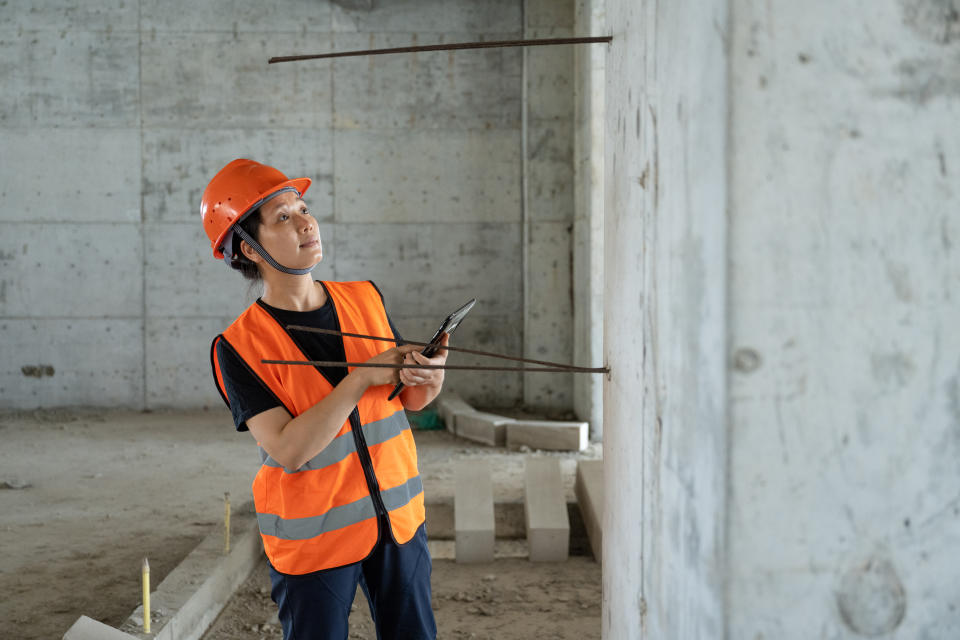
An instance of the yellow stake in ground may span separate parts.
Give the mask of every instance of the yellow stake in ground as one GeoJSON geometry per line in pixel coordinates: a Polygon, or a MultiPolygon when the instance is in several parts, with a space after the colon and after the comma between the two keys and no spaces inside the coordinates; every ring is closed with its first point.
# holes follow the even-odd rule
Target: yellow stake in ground
{"type": "Polygon", "coordinates": [[[142,565],[142,588],[143,610],[143,627],[145,633],[150,633],[150,622],[151,618],[150,611],[150,589],[149,566],[147,558],[144,558],[142,565]]]}

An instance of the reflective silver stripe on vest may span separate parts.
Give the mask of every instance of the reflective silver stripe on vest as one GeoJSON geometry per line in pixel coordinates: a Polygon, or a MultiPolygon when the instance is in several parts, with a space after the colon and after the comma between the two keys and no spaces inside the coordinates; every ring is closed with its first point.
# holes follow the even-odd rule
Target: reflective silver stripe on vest
{"type": "MultiPolygon", "coordinates": [[[[307,518],[285,519],[273,514],[258,513],[257,518],[261,533],[286,540],[306,540],[322,534],[355,524],[376,516],[376,512],[370,495],[348,504],[332,508],[324,514],[307,518]]],[[[380,493],[388,512],[403,507],[422,491],[422,482],[419,474],[403,484],[380,493]]]]}
{"type": "MultiPolygon", "coordinates": [[[[289,473],[312,470],[321,469],[341,461],[356,450],[353,434],[349,432],[337,437],[315,457],[296,470],[284,469],[289,473]]],[[[386,418],[366,424],[362,428],[367,445],[371,446],[385,442],[396,436],[409,427],[404,411],[400,410],[386,418]]],[[[282,467],[261,448],[260,449],[261,461],[263,465],[273,467],[282,467]]]]}

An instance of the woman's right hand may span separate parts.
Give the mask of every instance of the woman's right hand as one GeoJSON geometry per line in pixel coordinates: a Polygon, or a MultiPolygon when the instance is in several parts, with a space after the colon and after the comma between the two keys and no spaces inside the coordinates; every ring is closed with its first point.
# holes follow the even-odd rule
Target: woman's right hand
{"type": "MultiPolygon", "coordinates": [[[[353,373],[362,375],[367,386],[394,385],[399,381],[399,368],[362,367],[354,369],[353,373]]],[[[413,345],[406,345],[391,348],[367,360],[366,363],[391,364],[400,365],[407,353],[414,351],[420,348],[413,345]]]]}

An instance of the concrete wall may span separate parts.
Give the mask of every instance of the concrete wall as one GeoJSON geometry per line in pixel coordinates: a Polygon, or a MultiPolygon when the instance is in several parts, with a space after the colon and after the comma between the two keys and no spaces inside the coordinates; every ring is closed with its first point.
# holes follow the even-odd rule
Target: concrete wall
{"type": "Polygon", "coordinates": [[[719,638],[724,634],[723,587],[726,440],[725,315],[726,94],[726,3],[722,0],[690,4],[627,0],[606,0],[607,31],[614,37],[606,60],[604,349],[611,373],[604,385],[603,637],[608,638],[719,638]]]}
{"type": "MultiPolygon", "coordinates": [[[[546,299],[569,300],[569,281],[540,265],[569,258],[568,208],[553,212],[550,189],[566,187],[571,170],[567,144],[557,137],[525,161],[522,142],[523,53],[517,48],[267,65],[272,55],[482,39],[514,39],[526,33],[521,0],[392,0],[366,12],[315,0],[285,0],[269,10],[255,1],[60,0],[46,3],[7,3],[0,13],[0,143],[6,159],[0,173],[0,408],[83,405],[146,408],[216,406],[221,403],[210,382],[208,341],[256,296],[236,274],[212,259],[198,216],[200,195],[210,177],[232,157],[248,156],[315,180],[307,200],[320,221],[326,256],[314,276],[326,279],[373,279],[381,286],[395,322],[408,337],[428,337],[441,317],[473,295],[480,302],[457,334],[456,343],[507,353],[522,352],[525,277],[541,325],[556,327],[548,336],[570,332],[569,306],[548,307],[546,299]],[[523,170],[530,172],[530,276],[523,271],[523,170]]],[[[524,398],[521,375],[451,373],[447,384],[478,404],[512,404],[524,398]]],[[[534,136],[551,127],[553,99],[572,87],[545,83],[530,111],[534,136]]],[[[547,32],[556,16],[569,31],[569,11],[552,12],[547,2],[530,28],[547,32]]],[[[570,55],[527,78],[546,78],[570,55]]],[[[556,402],[571,402],[568,390],[556,402]]]]}
{"type": "MultiPolygon", "coordinates": [[[[582,366],[603,367],[603,212],[604,190],[605,65],[608,47],[603,44],[574,49],[575,71],[574,181],[573,280],[574,318],[573,327],[574,361],[582,366]]],[[[573,381],[574,387],[573,406],[578,419],[590,421],[592,439],[602,438],[602,377],[594,375],[576,375],[573,381]]],[[[580,37],[606,35],[605,7],[602,1],[576,0],[574,33],[580,37]]]]}
{"type": "MultiPolygon", "coordinates": [[[[524,234],[525,253],[524,310],[524,357],[570,364],[574,354],[573,315],[572,246],[574,211],[574,46],[551,46],[524,49],[524,234]]],[[[524,0],[524,37],[531,39],[572,37],[574,23],[574,0],[524,0]]],[[[571,409],[573,402],[573,374],[525,374],[523,382],[524,402],[527,406],[551,411],[571,409]]]]}
{"type": "Polygon", "coordinates": [[[960,638],[960,464],[960,296],[960,135],[960,5],[954,0],[897,0],[801,3],[736,0],[731,3],[730,304],[730,426],[728,638],[960,638]]]}

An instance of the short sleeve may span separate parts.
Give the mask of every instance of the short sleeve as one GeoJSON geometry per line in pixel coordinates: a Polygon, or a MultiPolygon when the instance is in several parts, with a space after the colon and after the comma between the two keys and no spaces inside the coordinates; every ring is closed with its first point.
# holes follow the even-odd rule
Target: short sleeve
{"type": "Polygon", "coordinates": [[[217,342],[216,352],[225,391],[237,431],[248,431],[246,421],[252,417],[272,408],[283,405],[274,395],[248,368],[236,352],[222,339],[217,342]]]}

